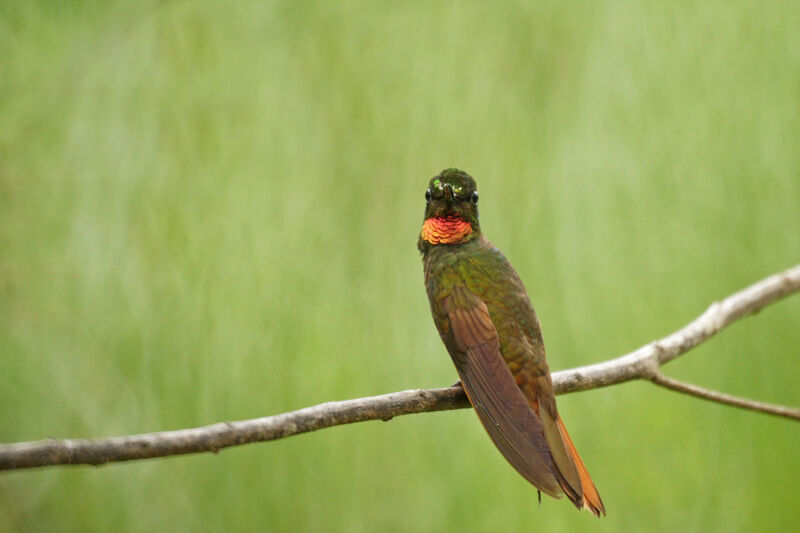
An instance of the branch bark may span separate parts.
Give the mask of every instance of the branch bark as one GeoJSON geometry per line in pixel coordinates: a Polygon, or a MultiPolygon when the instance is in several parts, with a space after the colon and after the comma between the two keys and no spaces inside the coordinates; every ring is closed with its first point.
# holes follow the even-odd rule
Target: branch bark
{"type": "MultiPolygon", "coordinates": [[[[53,465],[84,464],[98,465],[109,463],[202,452],[217,452],[224,448],[254,442],[274,440],[329,427],[370,420],[387,420],[400,415],[466,408],[469,404],[461,386],[447,388],[407,390],[383,395],[322,404],[287,413],[255,419],[219,423],[203,427],[102,439],[69,439],[0,444],[0,470],[31,468],[53,465]]],[[[603,387],[637,379],[646,379],[665,387],[714,401],[799,420],[800,410],[787,407],[771,405],[710,391],[666,377],[659,371],[660,367],[703,342],[736,320],[756,312],[800,289],[800,264],[788,270],[769,277],[711,306],[699,317],[680,330],[664,338],[650,343],[626,355],[601,363],[553,373],[555,393],[561,394],[603,387]]]]}
{"type": "Polygon", "coordinates": [[[691,384],[683,382],[667,376],[660,372],[656,372],[650,379],[653,383],[665,388],[704,399],[732,406],[796,420],[800,421],[800,409],[797,409],[779,405],[766,403],[739,397],[707,389],[691,384]]]}

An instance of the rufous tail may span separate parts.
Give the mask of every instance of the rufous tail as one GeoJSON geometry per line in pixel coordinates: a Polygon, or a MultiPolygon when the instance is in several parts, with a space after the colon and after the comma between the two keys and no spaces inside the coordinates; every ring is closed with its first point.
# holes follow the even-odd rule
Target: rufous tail
{"type": "Polygon", "coordinates": [[[557,424],[563,440],[575,464],[581,481],[583,492],[583,506],[596,516],[606,515],[606,511],[599,494],[586,468],[564,426],[563,422],[559,416],[557,420],[557,424]]]}

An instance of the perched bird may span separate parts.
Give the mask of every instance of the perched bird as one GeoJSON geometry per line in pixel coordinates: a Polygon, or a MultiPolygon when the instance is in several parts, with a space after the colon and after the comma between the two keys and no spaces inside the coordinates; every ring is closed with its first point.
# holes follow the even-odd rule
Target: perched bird
{"type": "Polygon", "coordinates": [[[474,179],[459,169],[449,169],[432,178],[425,194],[426,204],[424,222],[418,242],[423,261],[426,287],[435,324],[460,376],[461,383],[474,409],[497,448],[517,471],[540,491],[558,499],[563,493],[579,508],[586,508],[598,517],[605,509],[599,494],[558,413],[539,322],[522,281],[503,254],[482,235],[478,215],[478,193],[474,179]]]}

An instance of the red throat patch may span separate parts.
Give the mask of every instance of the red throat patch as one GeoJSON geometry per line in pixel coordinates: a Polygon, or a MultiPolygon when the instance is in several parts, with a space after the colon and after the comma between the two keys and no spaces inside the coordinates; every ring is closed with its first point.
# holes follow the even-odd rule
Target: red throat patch
{"type": "Polygon", "coordinates": [[[455,216],[447,217],[436,217],[425,220],[421,233],[423,239],[431,244],[454,244],[464,241],[472,232],[472,228],[470,223],[462,218],[455,216]]]}

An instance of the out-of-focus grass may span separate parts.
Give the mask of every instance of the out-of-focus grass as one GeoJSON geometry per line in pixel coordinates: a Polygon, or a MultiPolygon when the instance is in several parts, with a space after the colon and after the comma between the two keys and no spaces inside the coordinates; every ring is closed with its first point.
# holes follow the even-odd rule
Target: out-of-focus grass
{"type": "MultiPolygon", "coordinates": [[[[453,382],[454,372],[430,320],[416,245],[427,178],[447,166],[471,171],[480,184],[483,228],[518,268],[538,308],[554,370],[606,359],[670,332],[698,314],[711,302],[800,259],[800,12],[793,3],[713,2],[650,6],[613,2],[567,4],[439,2],[389,4],[308,2],[11,2],[0,6],[0,441],[102,436],[183,427],[275,413],[324,401],[453,382]]],[[[8,473],[0,476],[1,530],[285,530],[334,531],[787,530],[800,520],[795,490],[800,471],[797,424],[690,399],[640,383],[562,397],[559,406],[606,502],[610,515],[599,523],[563,501],[536,503],[536,493],[499,456],[470,411],[424,415],[342,428],[222,453],[121,465],[8,473]]],[[[799,405],[800,302],[790,299],[732,328],[668,367],[669,374],[737,394],[799,405]]]]}

